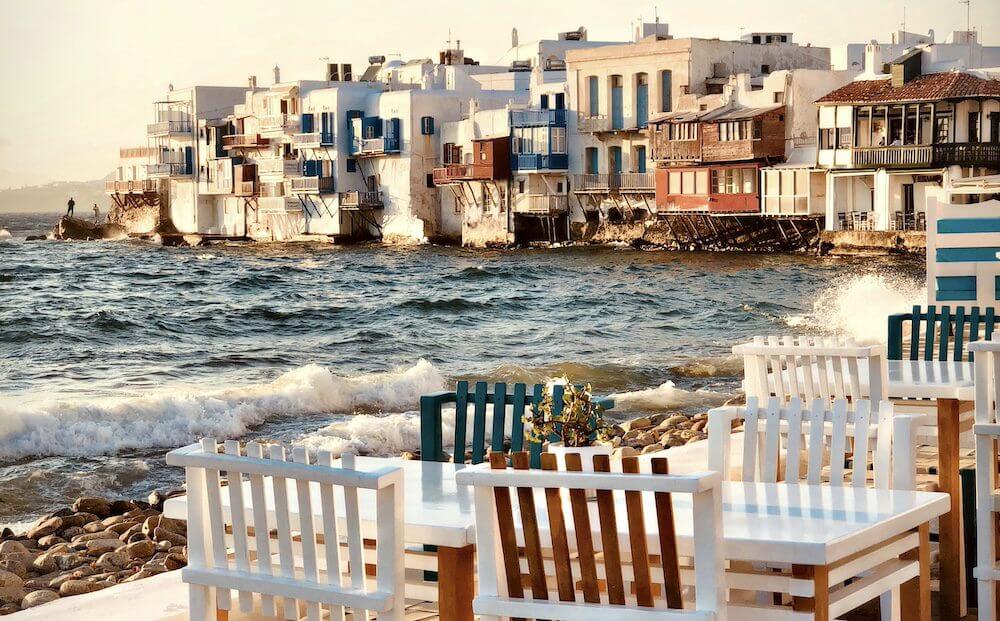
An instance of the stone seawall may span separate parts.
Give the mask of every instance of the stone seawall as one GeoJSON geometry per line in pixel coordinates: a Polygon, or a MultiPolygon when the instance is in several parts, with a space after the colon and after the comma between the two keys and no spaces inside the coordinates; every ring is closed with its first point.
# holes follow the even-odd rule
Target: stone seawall
{"type": "Polygon", "coordinates": [[[824,231],[820,234],[818,251],[820,255],[922,254],[926,253],[926,233],[922,231],[824,231]]]}

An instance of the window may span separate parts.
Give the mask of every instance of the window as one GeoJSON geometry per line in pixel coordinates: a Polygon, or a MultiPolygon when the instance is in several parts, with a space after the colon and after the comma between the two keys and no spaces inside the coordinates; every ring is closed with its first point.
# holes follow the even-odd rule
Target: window
{"type": "Polygon", "coordinates": [[[711,192],[717,194],[755,194],[757,189],[757,169],[750,167],[744,168],[712,169],[710,179],[711,192]]]}
{"type": "Polygon", "coordinates": [[[850,149],[853,145],[853,141],[852,128],[848,127],[843,127],[841,128],[837,128],[837,148],[842,149],[850,149]]]}
{"type": "Polygon", "coordinates": [[[835,149],[836,130],[832,128],[824,128],[820,130],[820,135],[819,139],[820,145],[820,149],[835,149]]]}
{"type": "Polygon", "coordinates": [[[588,105],[589,116],[597,116],[599,113],[599,84],[597,76],[590,76],[588,79],[588,88],[589,92],[588,105]]]}
{"type": "Polygon", "coordinates": [[[980,112],[968,112],[968,136],[967,141],[971,143],[975,143],[980,141],[980,112]]]}
{"type": "Polygon", "coordinates": [[[426,178],[425,182],[427,188],[434,188],[435,186],[433,179],[433,174],[429,173],[427,175],[426,173],[426,178]]]}
{"type": "Polygon", "coordinates": [[[434,121],[433,117],[427,116],[421,117],[421,135],[434,135],[434,121]]]}
{"type": "Polygon", "coordinates": [[[523,179],[519,179],[518,182],[518,193],[520,194],[524,194],[525,190],[525,182],[523,179]]]}
{"type": "Polygon", "coordinates": [[[674,123],[669,125],[669,140],[693,140],[697,139],[697,123],[674,123]]]}
{"type": "Polygon", "coordinates": [[[949,116],[938,116],[936,120],[935,143],[946,143],[950,142],[950,122],[951,120],[949,116]]]}
{"type": "Polygon", "coordinates": [[[752,120],[753,139],[758,140],[762,138],[762,134],[763,118],[757,118],[752,120]]]}
{"type": "Polygon", "coordinates": [[[346,168],[347,172],[357,172],[357,163],[356,159],[352,158],[347,158],[346,163],[346,168]]]}
{"type": "Polygon", "coordinates": [[[992,112],[989,114],[990,132],[990,142],[995,143],[1000,143],[1000,112],[992,112]]]}
{"type": "Polygon", "coordinates": [[[562,181],[558,181],[560,182],[557,182],[556,187],[557,193],[561,194],[562,193],[564,192],[564,185],[562,181]]]}
{"type": "Polygon", "coordinates": [[[540,109],[549,109],[549,96],[546,94],[542,94],[540,97],[540,109]]]}
{"type": "Polygon", "coordinates": [[[719,141],[729,141],[744,140],[750,138],[751,121],[747,120],[741,121],[727,121],[717,123],[719,131],[719,141]]]}
{"type": "Polygon", "coordinates": [[[762,74],[768,74],[771,72],[770,69],[770,65],[768,64],[762,64],[760,68],[762,74]]]}
{"type": "Polygon", "coordinates": [[[668,112],[672,111],[672,72],[669,70],[664,70],[660,72],[660,93],[661,101],[660,112],[668,112]]]}
{"type": "Polygon", "coordinates": [[[587,174],[599,174],[598,151],[597,147],[586,147],[584,154],[585,169],[587,174]]]}
{"type": "Polygon", "coordinates": [[[563,154],[567,153],[566,127],[553,127],[551,130],[551,153],[558,154],[563,154]]]}
{"type": "Polygon", "coordinates": [[[560,110],[565,109],[565,93],[556,93],[554,96],[554,103],[555,109],[560,110]]]}

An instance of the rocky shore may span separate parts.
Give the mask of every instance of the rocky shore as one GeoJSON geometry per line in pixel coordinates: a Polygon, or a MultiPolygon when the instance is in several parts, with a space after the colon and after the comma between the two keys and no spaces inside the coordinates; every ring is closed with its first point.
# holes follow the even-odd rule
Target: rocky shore
{"type": "Polygon", "coordinates": [[[113,500],[91,497],[79,497],[71,507],[65,507],[41,518],[24,534],[16,534],[6,528],[0,535],[0,616],[63,598],[95,591],[120,583],[134,581],[185,566],[187,562],[186,527],[185,522],[162,517],[163,500],[184,491],[153,492],[147,500],[113,500]]]}

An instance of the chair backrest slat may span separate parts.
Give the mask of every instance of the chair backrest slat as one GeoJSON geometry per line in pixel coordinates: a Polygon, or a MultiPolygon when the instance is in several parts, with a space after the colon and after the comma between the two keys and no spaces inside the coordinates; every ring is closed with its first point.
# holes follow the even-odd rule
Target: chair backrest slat
{"type": "Polygon", "coordinates": [[[527,401],[526,386],[522,383],[514,384],[512,409],[511,432],[511,452],[517,452],[522,451],[524,447],[524,419],[527,401]]]}
{"type": "Polygon", "coordinates": [[[806,479],[809,484],[820,484],[824,455],[825,423],[825,413],[826,407],[824,401],[816,400],[809,412],[809,446],[806,479]]]}
{"type": "Polygon", "coordinates": [[[722,500],[718,473],[709,472],[679,477],[671,476],[666,458],[651,459],[649,473],[641,473],[637,457],[625,457],[621,463],[621,474],[600,476],[611,472],[609,455],[593,455],[593,471],[583,472],[580,453],[566,453],[566,473],[555,471],[556,461],[551,454],[542,455],[542,470],[527,474],[528,454],[521,452],[510,455],[515,468],[507,469],[505,454],[490,453],[490,470],[464,469],[457,474],[459,485],[474,485],[479,579],[479,593],[474,604],[474,614],[498,615],[508,600],[518,599],[518,614],[530,618],[549,618],[570,621],[595,618],[595,609],[581,604],[601,604],[609,618],[629,618],[632,612],[647,611],[655,618],[714,618],[711,613],[724,615],[725,585],[721,540],[722,500]],[[693,517],[695,610],[685,610],[680,583],[680,569],[671,496],[679,492],[693,495],[693,517]],[[549,532],[540,535],[533,506],[523,501],[544,495],[549,532]],[[534,569],[545,557],[554,565],[557,599],[547,589],[544,569],[534,569]],[[576,550],[568,549],[565,494],[569,494],[569,504],[576,536],[576,550]],[[585,493],[591,487],[597,495],[598,525],[591,521],[585,493]],[[653,579],[654,554],[662,566],[663,584],[653,579]],[[515,533],[523,533],[523,559],[519,555],[515,533]],[[592,539],[599,535],[602,555],[596,557],[592,539]],[[521,511],[513,513],[511,498],[516,491],[521,511]],[[646,520],[645,510],[655,506],[656,520],[646,520]],[[579,568],[579,582],[574,577],[574,552],[579,568]],[[619,547],[626,536],[629,544],[627,553],[619,547]],[[536,552],[547,540],[552,546],[536,552]],[[658,543],[658,550],[650,550],[651,541],[658,543]],[[622,526],[617,521],[619,514],[627,522],[622,526]],[[576,594],[577,588],[583,592],[583,603],[576,594]],[[600,589],[599,576],[603,579],[604,595],[600,589]],[[526,594],[523,584],[533,586],[526,594]],[[653,504],[645,502],[652,495],[653,504]]]}
{"type": "Polygon", "coordinates": [[[955,321],[954,342],[952,360],[957,361],[961,361],[963,357],[965,332],[966,328],[966,320],[965,309],[962,305],[956,308],[955,321]]]}
{"type": "Polygon", "coordinates": [[[504,451],[504,445],[506,409],[507,392],[506,383],[499,382],[494,385],[494,395],[492,412],[491,451],[504,451]]]}
{"type": "MultiPolygon", "coordinates": [[[[572,602],[576,600],[571,558],[566,526],[562,510],[562,502],[559,488],[545,488],[546,511],[548,516],[549,528],[558,594],[560,601],[572,602]]],[[[550,453],[544,453],[541,457],[541,465],[543,470],[550,471],[558,470],[556,456],[550,453]]]]}
{"type": "Polygon", "coordinates": [[[166,464],[184,468],[188,484],[189,562],[184,578],[191,590],[192,616],[205,617],[212,610],[230,610],[232,591],[238,593],[238,608],[272,617],[321,621],[327,609],[331,620],[343,621],[345,608],[350,608],[355,618],[367,618],[368,611],[378,611],[379,621],[404,621],[403,521],[404,498],[402,468],[381,467],[371,471],[354,469],[354,454],[345,454],[336,469],[330,452],[320,452],[314,465],[307,448],[295,445],[289,453],[280,445],[263,446],[256,442],[247,443],[245,456],[238,441],[226,441],[222,453],[214,439],[205,439],[196,444],[169,452],[166,464]],[[375,547],[375,564],[365,565],[358,497],[359,487],[375,494],[374,507],[367,501],[365,511],[374,511],[375,534],[369,536],[375,547]],[[345,566],[340,559],[341,540],[338,531],[341,518],[350,560],[345,566]],[[345,495],[344,512],[338,516],[334,499],[338,487],[345,495]],[[370,585],[365,573],[372,567],[376,585],[370,585]],[[350,573],[351,585],[344,585],[345,573],[350,573]]]}
{"type": "Polygon", "coordinates": [[[911,312],[910,350],[909,354],[910,360],[919,360],[920,345],[921,319],[922,315],[920,306],[914,305],[911,312]]]}
{"type": "MultiPolygon", "coordinates": [[[[839,400],[833,403],[832,416],[832,432],[830,438],[830,479],[832,484],[838,486],[843,484],[844,478],[844,470],[847,446],[847,401],[839,400]]],[[[865,454],[864,459],[868,458],[865,454]]]]}
{"type": "Polygon", "coordinates": [[[939,352],[938,359],[944,361],[948,360],[949,352],[949,339],[951,335],[951,314],[949,306],[943,306],[941,310],[940,317],[939,344],[939,352]]]}
{"type": "MultiPolygon", "coordinates": [[[[245,504],[243,498],[243,485],[242,476],[240,472],[226,471],[226,485],[230,502],[235,563],[238,570],[249,572],[250,568],[245,511],[245,504]]],[[[241,612],[249,612],[252,608],[252,593],[242,590],[237,593],[241,612]]],[[[227,455],[240,456],[239,440],[225,440],[224,445],[224,450],[227,455]]]]}
{"type": "MultiPolygon", "coordinates": [[[[743,468],[744,476],[750,477],[744,480],[752,481],[756,480],[757,466],[757,456],[758,446],[760,442],[758,435],[759,416],[760,411],[757,407],[749,408],[748,406],[746,417],[744,421],[744,427],[743,468]]],[[[748,398],[748,404],[751,402],[748,398]]]]}
{"type": "MultiPolygon", "coordinates": [[[[476,383],[473,399],[474,409],[472,459],[474,463],[483,463],[485,456],[485,432],[486,424],[487,388],[487,383],[482,380],[476,383]]],[[[459,449],[456,446],[456,453],[459,449]]]]}
{"type": "Polygon", "coordinates": [[[763,437],[761,476],[761,481],[776,481],[778,477],[781,419],[780,403],[777,398],[773,398],[769,400],[765,418],[765,427],[763,437]]]}
{"type": "MultiPolygon", "coordinates": [[[[600,603],[600,596],[596,565],[595,550],[592,535],[592,529],[585,489],[571,488],[569,493],[578,553],[581,577],[581,587],[584,603],[600,603]]],[[[579,453],[568,453],[565,457],[567,471],[576,472],[582,471],[582,461],[579,453]]]]}
{"type": "Polygon", "coordinates": [[[930,361],[934,359],[934,354],[935,350],[934,345],[935,341],[937,317],[936,307],[933,305],[928,305],[926,313],[925,328],[924,351],[923,360],[930,361]]]}
{"type": "Polygon", "coordinates": [[[454,463],[465,463],[465,453],[466,435],[468,415],[468,399],[469,385],[468,381],[462,380],[457,383],[456,392],[455,415],[455,449],[453,457],[454,463]]]}
{"type": "Polygon", "coordinates": [[[786,454],[785,465],[784,480],[791,481],[796,481],[800,479],[800,470],[801,463],[799,457],[802,450],[802,421],[803,415],[800,407],[790,407],[786,418],[787,426],[786,454]]]}

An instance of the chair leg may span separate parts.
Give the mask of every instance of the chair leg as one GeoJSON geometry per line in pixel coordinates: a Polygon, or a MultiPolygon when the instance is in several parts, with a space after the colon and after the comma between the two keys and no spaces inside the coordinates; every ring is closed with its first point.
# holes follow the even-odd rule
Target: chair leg
{"type": "Polygon", "coordinates": [[[228,621],[229,617],[229,611],[225,610],[217,609],[216,612],[216,621],[228,621]]]}
{"type": "Polygon", "coordinates": [[[981,621],[992,621],[996,619],[997,610],[996,603],[996,583],[992,580],[979,579],[978,581],[978,619],[981,621]]]}
{"type": "Polygon", "coordinates": [[[881,621],[900,621],[901,617],[899,591],[898,587],[894,587],[891,591],[884,593],[880,596],[880,615],[881,621]]]}
{"type": "Polygon", "coordinates": [[[192,584],[189,584],[189,617],[190,621],[213,621],[214,602],[214,598],[210,587],[192,584]]]}

